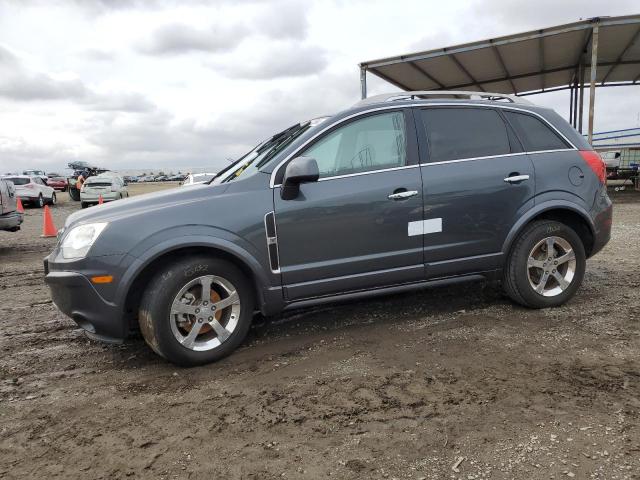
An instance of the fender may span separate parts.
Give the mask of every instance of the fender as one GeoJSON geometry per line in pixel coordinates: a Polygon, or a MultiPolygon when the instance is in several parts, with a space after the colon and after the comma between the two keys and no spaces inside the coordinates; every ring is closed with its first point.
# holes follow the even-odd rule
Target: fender
{"type": "Polygon", "coordinates": [[[595,226],[591,217],[586,210],[578,204],[564,200],[549,200],[536,205],[525,213],[512,227],[503,244],[502,249],[503,254],[507,255],[511,247],[512,243],[523,227],[527,224],[534,218],[545,211],[554,210],[568,210],[579,214],[588,225],[591,231],[594,236],[596,231],[595,226]]]}
{"type": "MultiPolygon", "coordinates": [[[[116,303],[124,310],[126,297],[136,277],[150,264],[159,257],[172,251],[190,247],[206,247],[219,249],[235,258],[252,272],[258,296],[258,305],[263,305],[265,301],[265,292],[272,292],[276,295],[270,295],[277,298],[277,291],[282,291],[278,276],[270,280],[264,268],[254,254],[230,240],[216,236],[196,234],[184,234],[163,241],[146,250],[138,257],[128,256],[133,259],[122,276],[116,295],[116,303]]],[[[219,232],[228,237],[229,232],[223,230],[219,232]]],[[[241,243],[249,243],[241,239],[241,243]]],[[[284,302],[280,294],[280,302],[284,302]]]]}

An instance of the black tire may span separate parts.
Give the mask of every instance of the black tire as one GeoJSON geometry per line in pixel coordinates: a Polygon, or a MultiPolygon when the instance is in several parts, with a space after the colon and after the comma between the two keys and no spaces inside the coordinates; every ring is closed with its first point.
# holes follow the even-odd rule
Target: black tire
{"type": "Polygon", "coordinates": [[[89,205],[89,204],[85,202],[81,202],[81,208],[84,209],[88,207],[89,205]]]}
{"type": "MultiPolygon", "coordinates": [[[[586,264],[586,257],[583,242],[573,229],[562,223],[549,220],[540,220],[527,225],[515,240],[505,265],[503,277],[503,287],[507,295],[515,302],[529,308],[545,308],[558,306],[563,304],[573,296],[581,285],[584,275],[586,264]],[[548,237],[559,237],[570,245],[575,255],[575,267],[573,277],[569,284],[562,292],[552,296],[545,296],[535,290],[529,279],[529,271],[528,262],[529,256],[535,246],[548,237]]],[[[541,267],[540,272],[544,271],[541,267]]]]}
{"type": "Polygon", "coordinates": [[[38,198],[35,203],[36,207],[39,208],[43,208],[45,204],[42,194],[39,194],[38,198]]]}
{"type": "Polygon", "coordinates": [[[253,291],[250,281],[241,270],[228,261],[201,255],[181,258],[158,271],[147,286],[143,295],[138,314],[140,329],[147,344],[158,354],[173,363],[186,367],[206,364],[220,359],[232,353],[244,339],[251,325],[255,304],[253,291]],[[173,301],[183,287],[191,281],[205,275],[215,275],[225,279],[232,283],[238,294],[241,306],[237,325],[228,338],[215,348],[203,351],[197,351],[184,347],[174,335],[171,325],[172,319],[170,314],[173,301]]]}
{"type": "Polygon", "coordinates": [[[57,201],[57,197],[55,191],[54,193],[53,191],[52,196],[48,203],[52,206],[56,205],[57,201]]]}

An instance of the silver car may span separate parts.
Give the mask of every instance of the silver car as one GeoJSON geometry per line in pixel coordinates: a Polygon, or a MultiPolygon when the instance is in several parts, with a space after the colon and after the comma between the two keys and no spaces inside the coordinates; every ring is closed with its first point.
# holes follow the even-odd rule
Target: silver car
{"type": "Polygon", "coordinates": [[[84,182],[80,192],[81,207],[85,208],[91,205],[99,203],[101,196],[104,203],[129,197],[129,195],[126,183],[121,177],[112,175],[101,174],[101,175],[90,177],[84,182]]]}

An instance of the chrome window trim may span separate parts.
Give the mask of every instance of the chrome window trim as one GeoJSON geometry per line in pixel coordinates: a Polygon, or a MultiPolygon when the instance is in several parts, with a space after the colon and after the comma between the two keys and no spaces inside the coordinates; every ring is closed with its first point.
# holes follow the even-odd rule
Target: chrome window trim
{"type": "MultiPolygon", "coordinates": [[[[401,110],[405,108],[410,108],[421,107],[426,108],[460,106],[492,109],[497,108],[516,111],[535,116],[541,120],[571,146],[571,148],[553,150],[528,152],[528,151],[506,154],[482,157],[466,158],[450,160],[441,162],[431,162],[421,163],[415,166],[430,165],[467,161],[513,155],[545,153],[563,151],[578,150],[578,148],[561,132],[545,118],[536,112],[510,104],[500,104],[490,105],[468,102],[447,102],[443,103],[408,103],[400,105],[396,104],[380,106],[355,113],[343,118],[337,122],[326,126],[311,137],[290,154],[277,164],[270,176],[270,180],[269,184],[270,188],[275,188],[281,186],[280,184],[275,184],[275,178],[278,172],[283,165],[293,158],[310,143],[327,131],[357,117],[366,115],[373,112],[388,110],[401,110]]],[[[327,177],[318,181],[341,177],[345,177],[384,171],[388,169],[382,169],[359,173],[341,176],[327,177]]],[[[396,167],[394,168],[401,168],[414,167],[412,166],[396,167]]]]}
{"type": "Polygon", "coordinates": [[[418,164],[412,165],[397,167],[392,167],[383,169],[373,170],[363,172],[359,172],[350,174],[339,175],[322,178],[319,179],[318,182],[326,181],[330,180],[346,178],[350,177],[366,175],[379,173],[399,170],[415,168],[419,168],[421,166],[418,164]]]}
{"type": "Polygon", "coordinates": [[[514,156],[525,155],[532,155],[546,153],[551,153],[573,151],[573,149],[566,148],[564,149],[557,149],[540,151],[530,152],[520,152],[505,154],[466,158],[443,161],[435,162],[424,163],[419,166],[423,167],[427,167],[433,165],[439,165],[472,161],[489,159],[496,158],[510,157],[514,156]]]}

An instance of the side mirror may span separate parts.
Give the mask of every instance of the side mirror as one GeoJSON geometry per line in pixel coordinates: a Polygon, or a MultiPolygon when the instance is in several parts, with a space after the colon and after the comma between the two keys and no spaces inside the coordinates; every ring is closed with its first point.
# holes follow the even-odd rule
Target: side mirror
{"type": "Polygon", "coordinates": [[[284,200],[291,200],[297,198],[299,191],[299,187],[301,183],[317,182],[319,178],[319,170],[316,160],[310,157],[301,156],[293,159],[286,167],[281,189],[281,198],[284,200]]]}

